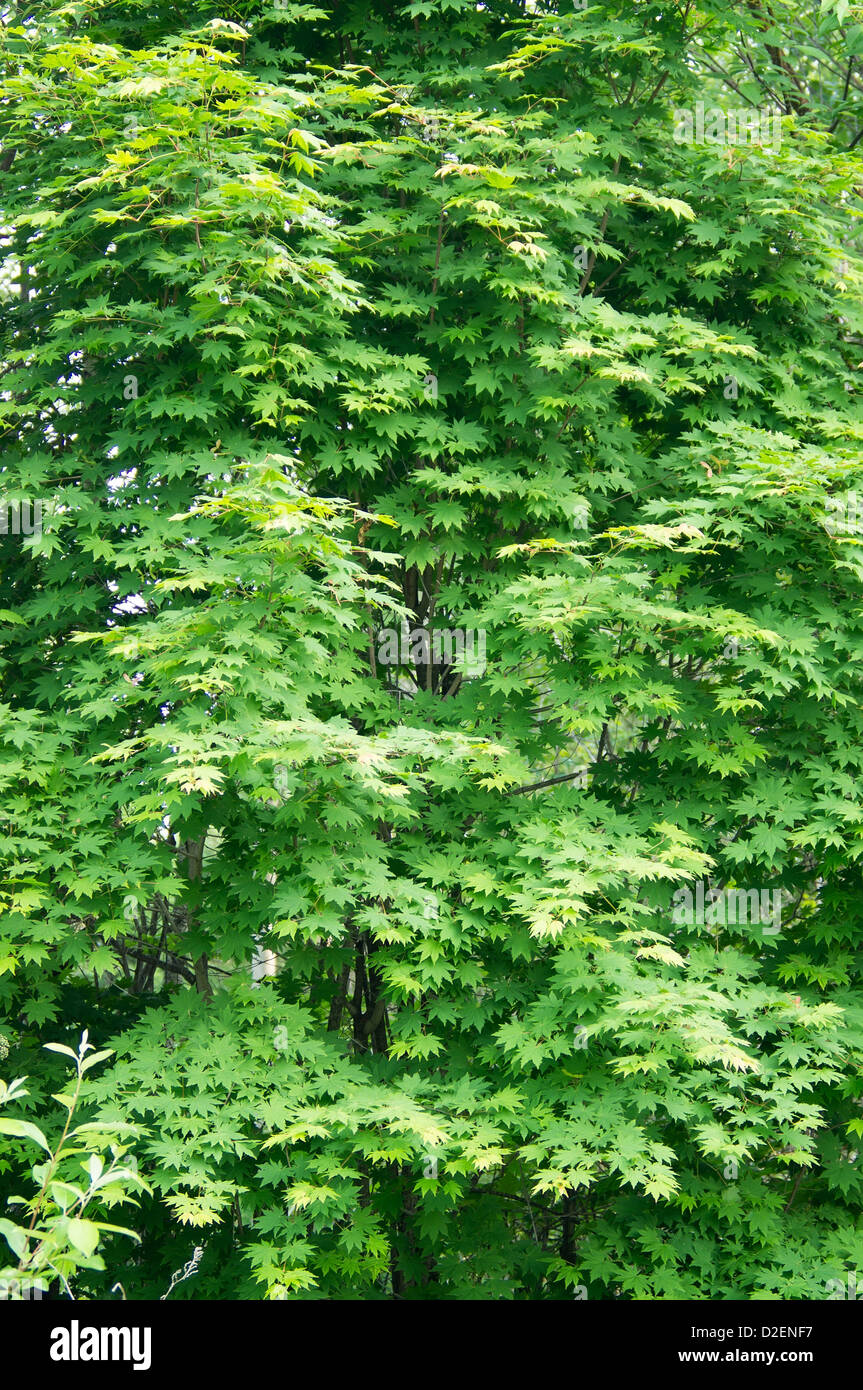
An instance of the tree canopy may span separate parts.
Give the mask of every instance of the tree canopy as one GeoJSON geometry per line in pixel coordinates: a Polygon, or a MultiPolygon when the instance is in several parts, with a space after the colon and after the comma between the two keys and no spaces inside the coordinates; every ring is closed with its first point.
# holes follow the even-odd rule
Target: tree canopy
{"type": "MultiPolygon", "coordinates": [[[[863,7],[835,0],[803,10],[793,1],[353,0],[205,3],[144,0],[13,4],[0,34],[1,482],[8,523],[0,535],[0,1019],[9,1075],[28,1078],[0,1159],[0,1201],[22,1189],[38,1143],[21,1122],[61,1133],[52,1106],[69,1064],[43,1042],[77,1046],[82,1030],[113,1055],[78,1080],[91,1161],[122,1162],[141,1182],[93,1189],[85,1218],[55,1182],[31,1202],[74,1253],[60,1271],[76,1291],[105,1298],[121,1263],[127,1298],[157,1298],[198,1245],[201,1256],[174,1299],[819,1299],[863,1259],[858,1146],[863,1129],[863,561],[861,362],[863,7]]],[[[34,1251],[0,1221],[20,1273],[34,1251]]],[[[66,1178],[83,1162],[77,1149],[57,1161],[66,1178]]]]}

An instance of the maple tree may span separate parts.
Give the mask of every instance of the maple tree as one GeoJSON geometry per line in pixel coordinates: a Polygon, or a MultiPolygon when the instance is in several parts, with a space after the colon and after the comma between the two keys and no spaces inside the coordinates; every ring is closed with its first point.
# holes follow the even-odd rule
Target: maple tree
{"type": "MultiPolygon", "coordinates": [[[[863,1131],[861,946],[863,569],[853,500],[862,481],[859,100],[863,9],[840,0],[803,15],[781,0],[749,4],[487,0],[160,4],[74,0],[14,7],[2,32],[2,481],[9,506],[41,500],[41,525],[0,533],[0,857],[0,1032],[8,1041],[18,1116],[42,1118],[63,1066],[41,1042],[88,1035],[117,1054],[79,1089],[105,1141],[131,1124],[142,1190],[121,1219],[141,1240],[63,1266],[89,1296],[106,1296],[121,1259],[128,1298],[157,1297],[198,1243],[202,1258],[172,1298],[819,1298],[863,1257],[857,1144],[863,1131]],[[728,112],[765,107],[769,138],[731,139],[728,112]],[[721,114],[725,138],[678,138],[697,105],[721,114]],[[452,634],[481,634],[482,661],[470,664],[452,634]]],[[[0,1162],[0,1197],[16,1191],[33,1153],[12,1130],[0,1162]]]]}

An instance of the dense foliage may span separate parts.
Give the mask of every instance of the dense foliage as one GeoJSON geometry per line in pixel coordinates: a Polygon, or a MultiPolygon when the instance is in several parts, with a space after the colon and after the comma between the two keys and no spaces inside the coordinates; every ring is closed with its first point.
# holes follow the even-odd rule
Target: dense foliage
{"type": "MultiPolygon", "coordinates": [[[[41,502],[42,521],[0,533],[0,1022],[7,1076],[28,1078],[4,1111],[50,1135],[66,1066],[44,1041],[115,1049],[79,1086],[93,1163],[123,1164],[142,1181],[90,1193],[60,1271],[77,1296],[158,1298],[199,1246],[195,1267],[171,1298],[642,1299],[823,1298],[863,1260],[858,1141],[863,1131],[863,562],[863,416],[860,412],[863,6],[705,0],[347,0],[162,4],[162,0],[37,0],[4,11],[0,129],[2,493],[10,518],[41,502]],[[132,1191],[119,1219],[140,1241],[95,1230],[132,1191]]],[[[6,1127],[0,1201],[22,1192],[38,1139],[6,1127]]]]}

